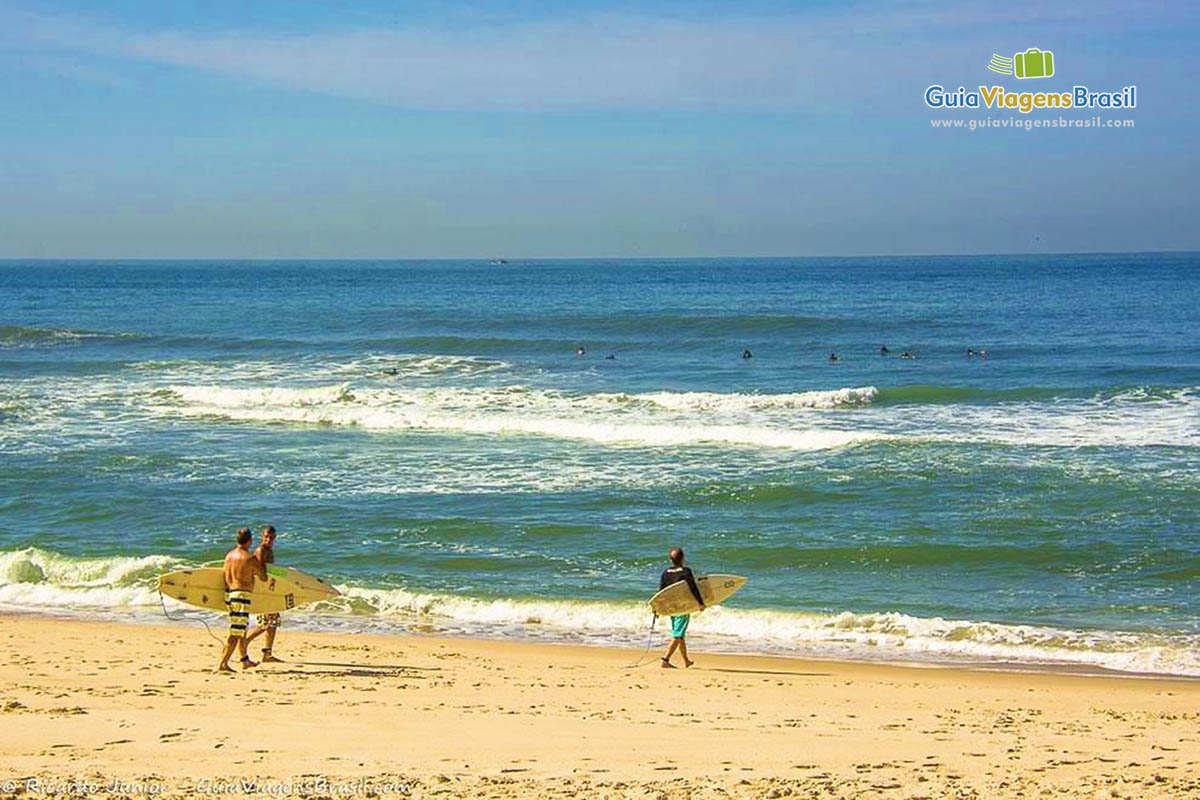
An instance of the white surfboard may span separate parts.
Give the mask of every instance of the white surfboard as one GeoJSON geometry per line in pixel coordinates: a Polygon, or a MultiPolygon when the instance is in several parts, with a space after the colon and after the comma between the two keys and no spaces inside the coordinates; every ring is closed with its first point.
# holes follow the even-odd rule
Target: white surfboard
{"type": "MultiPolygon", "coordinates": [[[[650,600],[651,609],[660,616],[689,614],[699,611],[700,606],[690,588],[685,581],[679,581],[658,592],[650,600]]],[[[725,574],[712,574],[696,578],[696,584],[705,602],[705,607],[719,605],[739,590],[747,581],[747,577],[725,574]]]]}
{"type": "MultiPolygon", "coordinates": [[[[323,580],[296,569],[271,565],[267,566],[268,580],[256,579],[252,597],[251,613],[276,613],[297,608],[306,604],[339,596],[339,592],[323,580]]],[[[225,586],[222,568],[211,566],[169,573],[159,577],[158,586],[162,594],[196,607],[225,611],[225,586]]]]}

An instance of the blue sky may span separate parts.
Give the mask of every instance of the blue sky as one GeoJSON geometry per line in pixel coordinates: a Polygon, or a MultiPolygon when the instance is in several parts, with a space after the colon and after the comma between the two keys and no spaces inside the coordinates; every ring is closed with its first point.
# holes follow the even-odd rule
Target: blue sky
{"type": "Polygon", "coordinates": [[[473,3],[71,2],[0,0],[0,257],[359,258],[818,255],[1199,249],[1197,136],[1198,14],[1195,4],[1072,2],[1037,4],[949,2],[850,3],[473,3]],[[1136,121],[1133,130],[933,130],[931,118],[1018,117],[1013,112],[932,112],[922,93],[933,82],[952,88],[999,84],[1012,91],[1138,86],[1138,109],[1100,114],[1136,121]],[[1055,51],[1057,75],[1039,82],[999,76],[985,69],[992,53],[1011,55],[1030,46],[1055,51]]]}

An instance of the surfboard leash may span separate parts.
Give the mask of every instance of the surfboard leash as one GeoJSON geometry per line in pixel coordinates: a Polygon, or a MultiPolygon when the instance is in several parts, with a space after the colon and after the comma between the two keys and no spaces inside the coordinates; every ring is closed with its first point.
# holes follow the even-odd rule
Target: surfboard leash
{"type": "MultiPolygon", "coordinates": [[[[171,617],[165,605],[165,600],[160,588],[158,592],[160,600],[160,605],[165,617],[171,621],[187,621],[187,618],[183,616],[175,617],[171,617]]],[[[211,637],[220,643],[221,639],[214,634],[206,620],[201,617],[199,620],[204,626],[211,637]]]]}
{"type": "Polygon", "coordinates": [[[658,614],[654,612],[648,633],[646,646],[644,650],[640,655],[637,661],[625,668],[629,669],[636,668],[640,666],[651,647],[652,643],[653,630],[657,619],[658,614]]]}

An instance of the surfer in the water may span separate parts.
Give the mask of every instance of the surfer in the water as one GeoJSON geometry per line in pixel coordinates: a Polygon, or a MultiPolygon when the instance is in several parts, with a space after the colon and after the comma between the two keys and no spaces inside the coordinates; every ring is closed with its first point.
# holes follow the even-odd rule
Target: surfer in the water
{"type": "Polygon", "coordinates": [[[226,555],[224,562],[225,601],[228,612],[229,626],[228,635],[217,672],[232,672],[228,662],[236,646],[240,651],[243,670],[258,665],[248,657],[246,635],[249,621],[252,601],[251,595],[256,578],[267,579],[265,567],[249,549],[252,539],[250,528],[240,528],[237,534],[237,546],[226,555]]]}
{"type": "MultiPolygon", "coordinates": [[[[705,610],[705,604],[691,569],[684,566],[684,551],[677,547],[670,550],[669,556],[672,566],[664,570],[660,578],[660,590],[680,581],[685,581],[699,604],[701,610],[705,610]]],[[[686,667],[690,667],[693,663],[688,656],[685,638],[691,615],[671,616],[672,632],[672,640],[665,654],[661,660],[663,668],[675,668],[669,661],[677,649],[681,653],[686,667]]]]}
{"type": "MultiPolygon", "coordinates": [[[[257,626],[250,631],[246,638],[247,645],[261,634],[266,633],[266,643],[263,649],[261,661],[264,663],[281,662],[273,653],[273,647],[277,631],[280,624],[280,614],[275,612],[257,615],[257,626]]],[[[260,543],[253,554],[264,567],[275,562],[273,547],[277,537],[276,529],[271,524],[262,528],[260,543]]]]}

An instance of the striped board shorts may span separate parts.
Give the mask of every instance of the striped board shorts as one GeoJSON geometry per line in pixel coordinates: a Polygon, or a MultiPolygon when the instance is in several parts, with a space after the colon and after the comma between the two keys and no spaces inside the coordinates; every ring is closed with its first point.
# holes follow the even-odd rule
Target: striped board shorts
{"type": "Polygon", "coordinates": [[[228,612],[229,628],[228,636],[233,637],[246,637],[252,601],[251,594],[248,590],[233,589],[226,591],[225,600],[228,612]]]}

